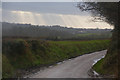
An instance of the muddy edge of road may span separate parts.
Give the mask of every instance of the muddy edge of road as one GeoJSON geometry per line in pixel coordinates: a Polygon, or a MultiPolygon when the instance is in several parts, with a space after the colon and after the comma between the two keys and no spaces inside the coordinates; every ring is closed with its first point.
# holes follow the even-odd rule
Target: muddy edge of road
{"type": "MultiPolygon", "coordinates": [[[[20,78],[28,78],[26,76],[28,75],[35,74],[40,71],[42,70],[46,70],[45,69],[50,67],[53,66],[51,67],[58,65],[56,64],[60,64],[66,61],[71,60],[78,57],[88,54],[90,54],[101,51],[106,51],[104,50],[100,50],[98,51],[92,52],[81,55],[74,57],[72,57],[68,59],[66,59],[63,61],[56,62],[52,64],[40,66],[36,66],[29,68],[25,70],[18,70],[18,73],[16,74],[18,74],[20,78]]],[[[88,71],[88,75],[92,77],[96,77],[94,78],[98,77],[102,77],[99,75],[99,76],[94,74],[94,70],[92,68],[88,71]]]]}

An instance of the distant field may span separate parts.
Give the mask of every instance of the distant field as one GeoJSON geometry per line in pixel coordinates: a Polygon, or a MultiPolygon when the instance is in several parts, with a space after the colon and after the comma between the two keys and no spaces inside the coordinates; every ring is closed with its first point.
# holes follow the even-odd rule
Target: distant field
{"type": "Polygon", "coordinates": [[[112,33],[108,33],[104,34],[100,33],[84,33],[82,34],[78,34],[77,36],[81,37],[85,37],[89,36],[87,37],[92,36],[98,36],[101,37],[99,36],[103,37],[104,36],[105,37],[111,37],[112,35],[112,33]],[[104,35],[102,36],[100,35],[104,35]]]}
{"type": "Polygon", "coordinates": [[[51,43],[60,44],[70,45],[74,44],[73,45],[77,44],[81,44],[84,43],[82,44],[93,43],[98,43],[102,42],[100,43],[110,41],[106,39],[107,40],[86,40],[74,41],[47,41],[51,43]]]}
{"type": "Polygon", "coordinates": [[[4,22],[2,23],[3,29],[2,27],[3,36],[3,40],[4,38],[9,39],[17,39],[15,38],[19,39],[17,38],[27,39],[25,40],[33,39],[38,40],[36,39],[47,40],[56,40],[54,41],[63,40],[90,40],[103,39],[107,39],[111,38],[112,30],[113,29],[97,29],[99,28],[93,29],[77,28],[68,28],[63,26],[57,25],[49,26],[45,25],[37,26],[39,25],[24,24],[20,24],[8,23],[4,22]]]}
{"type": "Polygon", "coordinates": [[[3,77],[7,78],[8,77],[12,77],[19,76],[21,75],[23,70],[38,66],[40,67],[47,66],[54,64],[57,62],[62,61],[66,59],[72,58],[81,55],[88,53],[97,51],[107,49],[107,48],[109,45],[110,40],[99,40],[81,41],[51,41],[33,40],[29,40],[18,39],[14,40],[3,40],[3,65],[3,77]]]}
{"type": "Polygon", "coordinates": [[[12,36],[14,37],[8,36],[5,37],[4,35],[3,40],[13,40],[18,39],[31,40],[50,40],[59,41],[64,40],[68,41],[69,40],[74,40],[72,41],[76,40],[80,41],[81,40],[94,40],[99,39],[97,40],[104,39],[102,40],[106,39],[110,39],[112,35],[112,33],[108,32],[104,33],[83,33],[77,34],[69,38],[63,38],[63,39],[59,36],[53,37],[49,38],[51,37],[24,37],[20,36],[22,37],[16,36],[12,36]]]}
{"type": "Polygon", "coordinates": [[[95,32],[97,33],[87,33],[77,34],[74,38],[74,39],[83,40],[90,40],[103,39],[107,39],[111,38],[112,34],[113,33],[108,32],[104,33],[100,32],[102,33],[97,32],[99,33],[95,32]]]}

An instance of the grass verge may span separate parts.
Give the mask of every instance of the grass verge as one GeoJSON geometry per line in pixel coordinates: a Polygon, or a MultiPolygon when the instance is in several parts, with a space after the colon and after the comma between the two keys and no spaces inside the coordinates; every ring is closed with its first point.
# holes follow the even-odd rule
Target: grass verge
{"type": "Polygon", "coordinates": [[[20,70],[27,69],[36,66],[42,67],[44,66],[53,64],[57,62],[62,61],[66,59],[67,59],[88,53],[90,53],[96,51],[107,49],[108,45],[109,47],[109,40],[100,40],[82,41],[49,41],[31,40],[27,40],[17,39],[15,40],[3,40],[3,78],[6,78],[17,77],[21,75],[20,72],[20,70]]]}

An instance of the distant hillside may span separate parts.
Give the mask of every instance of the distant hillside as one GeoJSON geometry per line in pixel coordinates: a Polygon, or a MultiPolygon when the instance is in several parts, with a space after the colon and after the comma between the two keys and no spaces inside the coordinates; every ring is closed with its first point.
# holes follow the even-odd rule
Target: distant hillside
{"type": "Polygon", "coordinates": [[[92,29],[76,28],[70,28],[59,26],[60,25],[46,26],[45,25],[41,26],[28,24],[20,24],[8,23],[4,22],[2,23],[3,29],[2,27],[3,31],[3,38],[6,37],[16,37],[20,38],[18,37],[31,38],[47,39],[50,40],[60,40],[67,39],[71,39],[75,40],[74,39],[78,40],[85,39],[103,39],[110,38],[111,36],[111,31],[113,30],[109,29],[92,29]]]}

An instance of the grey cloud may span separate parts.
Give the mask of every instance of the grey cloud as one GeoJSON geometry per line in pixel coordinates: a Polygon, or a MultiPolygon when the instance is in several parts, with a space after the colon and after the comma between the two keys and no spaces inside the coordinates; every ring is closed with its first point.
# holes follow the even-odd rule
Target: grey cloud
{"type": "Polygon", "coordinates": [[[77,15],[81,15],[86,16],[84,15],[89,15],[89,13],[85,12],[84,13],[82,12],[76,7],[77,3],[73,2],[3,2],[3,10],[16,11],[27,11],[41,13],[48,13],[63,14],[68,14],[77,15]]]}

